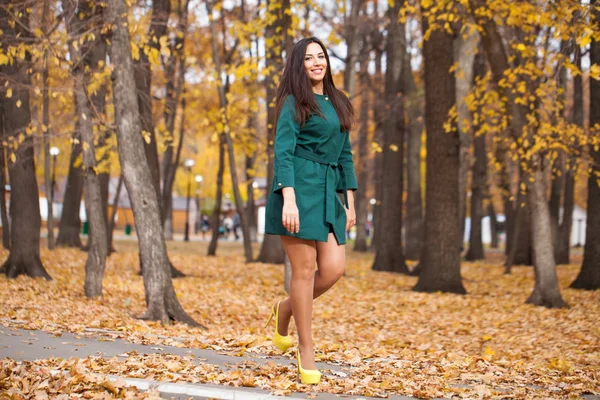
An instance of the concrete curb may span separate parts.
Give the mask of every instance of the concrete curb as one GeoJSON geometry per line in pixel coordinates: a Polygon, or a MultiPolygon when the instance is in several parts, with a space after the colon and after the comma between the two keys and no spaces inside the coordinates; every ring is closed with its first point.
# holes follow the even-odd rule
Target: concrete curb
{"type": "MultiPolygon", "coordinates": [[[[232,400],[274,400],[291,399],[306,400],[306,394],[302,398],[296,393],[284,396],[279,396],[266,393],[266,389],[253,389],[202,383],[174,383],[157,381],[134,378],[128,378],[116,375],[111,375],[91,374],[114,382],[120,380],[124,381],[127,387],[135,387],[141,391],[155,390],[164,396],[175,395],[215,399],[232,400]]],[[[318,393],[315,397],[319,399],[334,398],[340,398],[337,395],[328,393],[318,393]]],[[[343,399],[356,400],[369,400],[365,397],[359,396],[351,396],[343,395],[343,399]]],[[[53,375],[63,374],[67,371],[55,370],[49,371],[53,375]]]]}

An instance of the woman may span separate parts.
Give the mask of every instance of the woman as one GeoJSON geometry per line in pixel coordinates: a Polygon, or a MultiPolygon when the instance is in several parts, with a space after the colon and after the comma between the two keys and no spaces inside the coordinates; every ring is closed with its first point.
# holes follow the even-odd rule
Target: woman
{"type": "Polygon", "coordinates": [[[349,133],[355,113],[348,98],[335,87],[329,65],[329,58],[322,42],[313,37],[301,40],[295,44],[287,61],[277,95],[276,108],[278,117],[275,142],[274,179],[266,207],[265,233],[279,235],[292,266],[290,297],[274,305],[269,320],[275,319],[274,344],[284,352],[293,344],[288,334],[288,325],[293,314],[299,337],[297,359],[301,383],[319,383],[321,374],[316,368],[311,330],[312,308],[313,299],[321,295],[334,285],[343,274],[345,266],[345,231],[356,223],[353,192],[357,189],[349,133]],[[343,204],[338,194],[343,193],[343,204]],[[315,262],[319,267],[315,273],[315,262]]]}

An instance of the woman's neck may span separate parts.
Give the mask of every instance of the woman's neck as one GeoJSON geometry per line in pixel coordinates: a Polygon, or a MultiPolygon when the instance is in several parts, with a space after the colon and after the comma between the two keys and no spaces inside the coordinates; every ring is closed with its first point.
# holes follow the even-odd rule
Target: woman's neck
{"type": "Polygon", "coordinates": [[[322,79],[321,81],[317,82],[318,83],[313,82],[312,89],[315,94],[324,94],[324,87],[322,79]]]}

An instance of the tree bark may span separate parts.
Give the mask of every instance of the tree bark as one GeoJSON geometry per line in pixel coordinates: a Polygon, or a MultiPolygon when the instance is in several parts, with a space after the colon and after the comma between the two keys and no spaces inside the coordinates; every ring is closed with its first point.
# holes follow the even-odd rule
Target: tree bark
{"type": "Polygon", "coordinates": [[[350,5],[351,7],[349,16],[345,14],[348,10],[345,8],[344,12],[345,16],[344,21],[344,37],[347,48],[347,54],[345,62],[344,77],[344,88],[351,100],[354,96],[355,92],[355,83],[356,79],[355,68],[356,64],[359,59],[359,54],[358,50],[359,46],[359,39],[358,35],[359,25],[359,15],[364,4],[365,0],[351,0],[350,5]]]}
{"type": "Polygon", "coordinates": [[[490,246],[491,248],[496,249],[499,247],[498,228],[498,224],[497,217],[493,203],[492,198],[488,196],[487,212],[490,222],[491,241],[490,246]]]}
{"type": "MultiPolygon", "coordinates": [[[[159,207],[161,222],[163,219],[163,211],[161,198],[160,181],[160,170],[156,140],[155,128],[152,111],[151,78],[151,68],[148,55],[144,51],[140,51],[140,58],[138,63],[134,66],[135,75],[136,91],[138,99],[139,112],[143,135],[148,140],[144,140],[144,148],[148,165],[152,178],[152,183],[159,201],[159,207]]],[[[170,0],[154,0],[152,3],[152,15],[148,35],[150,39],[148,44],[150,48],[159,49],[159,39],[166,35],[169,16],[170,14],[170,0]],[[156,38],[156,41],[151,39],[156,38]]],[[[182,272],[176,269],[169,260],[170,269],[172,277],[181,277],[185,276],[182,272]]],[[[144,265],[142,262],[141,269],[143,274],[144,265]]]]}
{"type": "MultiPolygon", "coordinates": [[[[274,41],[273,45],[265,47],[265,64],[267,72],[265,78],[267,113],[267,138],[266,142],[267,160],[267,188],[271,187],[274,171],[274,146],[277,118],[275,104],[277,86],[276,79],[283,69],[282,52],[283,44],[287,42],[288,29],[291,24],[290,4],[289,0],[280,3],[272,0],[267,0],[267,12],[271,18],[272,23],[267,24],[264,35],[274,41]]],[[[265,235],[257,261],[258,262],[284,264],[285,252],[280,238],[275,235],[265,235]]],[[[270,194],[267,189],[267,198],[270,194]]]]}
{"type": "MultiPolygon", "coordinates": [[[[546,195],[544,180],[544,165],[540,154],[536,153],[531,158],[528,166],[530,173],[524,177],[523,182],[527,182],[527,203],[530,208],[530,212],[533,235],[532,239],[535,277],[535,283],[533,292],[526,302],[552,308],[561,308],[566,306],[559,289],[552,243],[550,216],[546,195]],[[533,178],[533,183],[528,179],[533,178]]],[[[477,21],[482,28],[482,42],[491,67],[493,80],[498,86],[505,73],[510,67],[504,43],[493,20],[476,13],[477,21]]],[[[511,118],[509,127],[514,140],[520,138],[527,123],[527,108],[516,103],[515,94],[509,86],[502,88],[507,101],[507,108],[511,118]]],[[[469,0],[473,9],[483,7],[480,0],[469,0]]],[[[533,144],[533,137],[528,137],[529,142],[533,144]]]]}
{"type": "Polygon", "coordinates": [[[472,132],[469,131],[468,121],[472,120],[466,100],[473,83],[473,71],[474,61],[479,40],[479,35],[475,29],[469,29],[471,31],[462,33],[455,39],[454,44],[455,57],[460,73],[456,75],[456,95],[460,149],[459,174],[459,221],[461,229],[461,233],[459,243],[462,249],[464,245],[464,239],[467,204],[467,183],[468,173],[471,168],[472,161],[470,151],[472,140],[472,132]]]}
{"type": "MultiPolygon", "coordinates": [[[[439,291],[466,294],[460,271],[460,231],[458,201],[459,197],[458,188],[459,156],[460,144],[456,125],[451,132],[445,132],[444,125],[448,120],[450,111],[455,104],[456,98],[455,76],[449,72],[454,63],[453,50],[453,37],[445,31],[435,30],[423,44],[424,77],[425,83],[425,119],[427,139],[426,206],[424,229],[425,238],[418,281],[413,290],[423,292],[434,292],[439,291]]],[[[423,18],[423,32],[428,30],[427,20],[423,18]]]]}
{"type": "Polygon", "coordinates": [[[422,117],[422,96],[417,90],[410,65],[410,54],[406,51],[404,64],[409,66],[403,70],[404,83],[408,100],[407,109],[408,107],[409,122],[407,126],[406,153],[406,172],[407,184],[406,188],[405,247],[405,256],[409,259],[414,260],[418,260],[420,256],[423,242],[423,214],[421,178],[421,153],[423,124],[421,123],[422,117]]]}
{"type": "MultiPolygon", "coordinates": [[[[243,208],[243,204],[238,180],[233,141],[231,138],[229,120],[227,113],[228,104],[224,84],[220,84],[218,87],[219,100],[221,109],[226,111],[222,113],[222,121],[224,128],[223,133],[227,147],[230,176],[234,193],[236,210],[238,214],[242,231],[244,251],[246,262],[253,261],[251,244],[246,216],[243,208]]],[[[205,6],[210,20],[210,26],[212,39],[211,41],[212,45],[213,59],[215,65],[217,80],[222,76],[223,66],[221,62],[219,50],[217,42],[217,33],[210,2],[205,2],[205,6]]]]}
{"type": "Polygon", "coordinates": [[[125,184],[131,199],[139,242],[141,262],[144,266],[143,273],[147,310],[143,318],[160,321],[167,324],[171,318],[195,326],[199,325],[182,308],[176,296],[169,270],[169,262],[161,224],[159,197],[154,185],[151,172],[147,167],[148,163],[144,149],[140,119],[138,114],[139,106],[137,102],[129,33],[125,18],[127,11],[124,0],[108,0],[107,5],[107,21],[113,28],[111,40],[110,57],[114,64],[120,66],[113,71],[113,87],[119,158],[122,168],[125,184]]]}
{"type": "MultiPolygon", "coordinates": [[[[189,0],[180,0],[178,3],[178,20],[177,33],[175,37],[174,43],[171,47],[171,56],[168,63],[165,68],[167,77],[166,90],[166,100],[164,117],[169,139],[166,142],[166,149],[163,155],[163,182],[162,197],[163,213],[162,217],[165,234],[165,238],[170,241],[173,237],[172,208],[172,192],[176,171],[179,164],[180,157],[185,131],[181,124],[180,133],[180,137],[176,153],[174,153],[175,119],[176,117],[177,105],[184,90],[186,66],[185,66],[184,49],[188,16],[189,0]],[[177,66],[179,66],[177,75],[177,66]]],[[[183,110],[182,111],[181,121],[183,125],[184,119],[183,110]]],[[[185,101],[181,100],[182,108],[185,106],[185,101]]]]}
{"type": "Polygon", "coordinates": [[[6,147],[1,143],[6,141],[5,126],[4,100],[4,96],[0,96],[0,215],[2,226],[2,235],[3,247],[6,249],[10,249],[10,226],[7,209],[6,200],[6,193],[5,188],[7,183],[6,180],[6,147]]]}
{"type": "Polygon", "coordinates": [[[401,85],[402,68],[406,68],[404,64],[406,45],[404,24],[398,23],[398,14],[403,2],[397,2],[388,9],[390,19],[386,46],[387,64],[385,78],[385,119],[383,123],[384,139],[383,146],[383,179],[381,183],[383,187],[381,203],[381,220],[379,227],[385,234],[376,245],[376,254],[372,269],[378,271],[388,271],[408,274],[408,270],[405,260],[402,247],[402,202],[403,180],[403,159],[405,126],[404,113],[404,94],[401,85]]]}
{"type": "Polygon", "coordinates": [[[353,251],[364,252],[368,251],[366,232],[365,228],[367,223],[368,215],[368,168],[367,151],[368,139],[370,96],[371,92],[370,88],[371,84],[369,77],[368,67],[369,61],[369,52],[367,49],[367,40],[366,33],[363,32],[363,44],[360,55],[360,69],[359,76],[360,98],[359,137],[358,150],[356,164],[358,179],[361,184],[361,190],[355,193],[356,227],[356,238],[353,251]]]}
{"type": "Polygon", "coordinates": [[[85,269],[85,275],[84,290],[86,297],[98,297],[102,295],[102,282],[108,250],[107,219],[104,209],[99,177],[96,172],[97,165],[96,160],[94,134],[92,123],[93,115],[90,102],[87,95],[87,86],[90,81],[91,74],[97,64],[90,63],[91,58],[85,56],[96,44],[91,44],[92,48],[88,48],[89,42],[79,50],[80,46],[73,46],[73,41],[78,42],[83,31],[89,31],[93,15],[92,10],[84,8],[74,9],[74,4],[68,1],[63,1],[63,9],[70,15],[67,19],[67,28],[70,38],[70,57],[74,65],[72,73],[75,83],[76,111],[83,147],[83,168],[85,180],[85,195],[86,212],[90,228],[88,256],[85,269]]]}
{"type": "MultiPolygon", "coordinates": [[[[257,238],[257,227],[256,208],[254,196],[254,187],[253,187],[255,176],[254,172],[256,156],[256,151],[251,155],[245,154],[245,168],[247,200],[246,211],[246,218],[248,226],[249,238],[251,242],[256,242],[257,238]]],[[[254,114],[250,114],[249,119],[249,127],[253,127],[256,121],[254,114]]]]}
{"type": "MultiPolygon", "coordinates": [[[[475,159],[472,170],[470,207],[471,213],[470,243],[469,248],[465,256],[465,260],[472,261],[484,259],[484,251],[482,239],[482,219],[484,215],[483,202],[486,187],[487,175],[487,166],[486,137],[482,134],[476,135],[479,128],[479,123],[474,118],[470,118],[473,120],[472,127],[472,134],[475,136],[474,141],[474,155],[475,159]]],[[[473,86],[476,84],[478,79],[482,79],[485,74],[485,59],[482,51],[478,51],[473,61],[473,65],[471,69],[473,86]]],[[[482,116],[481,109],[477,109],[478,114],[482,116]]],[[[461,135],[467,132],[462,132],[461,135]]]]}
{"type": "MultiPolygon", "coordinates": [[[[566,167],[564,175],[563,217],[559,227],[558,235],[557,264],[569,264],[570,260],[571,234],[573,221],[574,201],[575,180],[574,175],[576,168],[576,161],[575,157],[566,156],[566,167]]],[[[583,107],[584,109],[583,98],[583,82],[582,75],[579,74],[573,78],[573,107],[572,122],[581,127],[584,127],[583,107]]],[[[582,71],[581,51],[580,47],[575,45],[575,60],[574,64],[582,71]]]]}
{"type": "Polygon", "coordinates": [[[465,257],[466,260],[473,261],[484,259],[484,251],[482,239],[482,219],[484,215],[483,206],[483,196],[486,177],[487,161],[485,143],[485,136],[481,135],[474,138],[474,144],[475,162],[473,166],[471,193],[471,218],[470,241],[470,245],[465,257]]]}
{"type": "Polygon", "coordinates": [[[57,238],[57,246],[82,248],[82,243],[80,238],[81,222],[79,213],[83,191],[83,175],[80,167],[74,165],[76,161],[81,155],[82,151],[79,130],[79,123],[75,122],[75,132],[72,139],[71,153],[69,163],[69,170],[63,202],[63,210],[59,225],[59,232],[57,238]]]}
{"type": "MultiPolygon", "coordinates": [[[[382,111],[384,106],[383,101],[384,94],[382,89],[384,86],[382,67],[382,60],[384,51],[380,48],[383,41],[383,34],[374,31],[373,47],[375,48],[375,70],[372,88],[373,92],[373,101],[374,137],[375,144],[381,147],[384,145],[384,137],[383,126],[384,116],[382,111]]],[[[372,237],[370,249],[376,249],[381,237],[382,229],[380,229],[382,208],[381,205],[383,194],[383,185],[382,183],[384,174],[383,167],[383,152],[377,151],[374,155],[374,175],[375,197],[376,201],[373,207],[373,222],[372,237]]]]}
{"type": "MultiPolygon", "coordinates": [[[[10,215],[10,250],[8,258],[0,268],[0,272],[5,273],[9,279],[24,274],[33,277],[42,277],[50,281],[50,276],[45,269],[40,259],[40,238],[41,218],[39,208],[38,188],[35,171],[33,145],[33,137],[25,132],[31,123],[29,91],[31,80],[28,71],[31,67],[31,53],[26,50],[23,58],[14,58],[11,63],[0,66],[0,87],[12,89],[12,97],[4,97],[4,115],[11,117],[4,120],[5,137],[8,141],[17,144],[14,154],[16,158],[8,165],[11,188],[10,215]],[[18,139],[21,134],[24,140],[18,139]]],[[[29,13],[25,10],[33,4],[29,0],[13,4],[8,0],[0,0],[0,29],[3,33],[0,45],[4,54],[10,53],[9,49],[15,49],[21,46],[26,49],[32,38],[29,29],[29,13]],[[7,12],[10,4],[12,13],[7,12]]]]}
{"type": "Polygon", "coordinates": [[[220,233],[219,231],[223,192],[224,159],[225,157],[225,139],[222,133],[219,137],[219,157],[216,186],[216,196],[215,203],[211,219],[212,234],[210,243],[208,247],[207,256],[216,256],[216,252],[220,233]]]}
{"type": "Polygon", "coordinates": [[[114,251],[113,242],[114,233],[114,229],[116,224],[116,216],[118,211],[119,201],[123,183],[123,175],[121,174],[119,178],[113,202],[113,206],[112,213],[110,219],[108,244],[109,254],[114,251]]]}
{"type": "MultiPolygon", "coordinates": [[[[600,171],[600,151],[596,148],[590,148],[590,166],[591,170],[589,174],[588,183],[587,215],[586,226],[586,237],[584,249],[583,264],[581,269],[577,277],[570,287],[578,289],[595,290],[600,288],[600,171]]],[[[589,79],[590,91],[590,127],[593,127],[600,123],[600,82],[595,79],[589,79]]],[[[600,41],[592,41],[590,53],[590,65],[600,65],[600,41]]],[[[598,9],[598,0],[592,1],[594,19],[597,29],[600,18],[600,12],[598,9]]]]}
{"type": "MultiPolygon", "coordinates": [[[[44,159],[44,177],[47,207],[47,247],[51,250],[55,248],[54,225],[53,207],[54,201],[54,187],[55,183],[52,179],[51,172],[50,139],[51,135],[50,116],[50,99],[48,88],[49,73],[48,56],[51,50],[50,47],[44,50],[42,80],[43,111],[42,122],[45,129],[42,136],[44,159]]],[[[50,16],[49,7],[49,0],[44,0],[42,22],[44,34],[47,35],[49,28],[49,20],[50,16]]]]}

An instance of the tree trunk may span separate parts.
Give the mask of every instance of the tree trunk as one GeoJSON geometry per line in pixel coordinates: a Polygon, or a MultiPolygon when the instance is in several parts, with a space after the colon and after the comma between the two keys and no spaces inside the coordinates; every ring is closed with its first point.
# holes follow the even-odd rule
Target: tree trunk
{"type": "Polygon", "coordinates": [[[184,91],[186,69],[185,65],[184,50],[188,16],[189,0],[179,0],[178,5],[178,23],[174,43],[171,47],[171,56],[168,64],[165,68],[167,77],[166,90],[166,100],[164,116],[168,137],[166,143],[166,149],[163,155],[163,183],[162,196],[163,214],[162,216],[166,240],[173,239],[172,198],[172,192],[176,171],[179,164],[185,129],[183,129],[185,100],[181,99],[182,109],[179,143],[175,155],[173,146],[175,133],[175,121],[177,108],[181,95],[184,91]],[[177,73],[177,64],[179,68],[177,73]],[[177,75],[177,83],[175,80],[177,75]]]}
{"type": "MultiPolygon", "coordinates": [[[[384,118],[383,110],[384,106],[383,101],[383,77],[382,66],[383,50],[379,48],[383,42],[383,35],[375,30],[373,40],[373,45],[375,49],[375,69],[372,89],[373,91],[373,116],[375,128],[374,137],[374,143],[381,148],[384,144],[383,122],[384,118]]],[[[376,151],[374,157],[374,175],[375,197],[376,201],[372,208],[373,212],[372,237],[370,249],[376,249],[381,237],[382,229],[380,229],[382,208],[381,205],[383,194],[383,185],[382,183],[384,174],[383,167],[383,155],[381,151],[376,151]]]]}
{"type": "Polygon", "coordinates": [[[73,247],[82,248],[82,243],[80,238],[81,222],[79,214],[83,190],[83,175],[80,167],[75,166],[75,162],[82,155],[82,148],[79,131],[79,123],[76,122],[71,149],[71,153],[69,163],[69,170],[65,192],[63,199],[63,210],[59,225],[59,232],[57,238],[57,245],[64,247],[73,247]]]}
{"type": "MultiPolygon", "coordinates": [[[[529,186],[528,200],[531,211],[531,216],[533,235],[533,251],[535,275],[535,283],[533,291],[526,303],[544,306],[550,308],[562,308],[567,306],[562,297],[559,288],[555,267],[550,219],[550,215],[546,198],[546,189],[544,184],[545,172],[542,168],[534,170],[533,181],[529,186]]],[[[542,160],[533,160],[538,165],[543,165],[542,160]]],[[[538,153],[532,157],[541,157],[538,153]]]]}
{"type": "Polygon", "coordinates": [[[364,252],[368,251],[366,232],[366,227],[368,216],[368,199],[367,195],[368,189],[368,161],[367,157],[368,149],[368,139],[370,96],[371,92],[370,88],[371,84],[368,71],[369,57],[369,53],[366,48],[367,37],[364,33],[362,50],[360,54],[360,71],[359,76],[360,98],[359,137],[357,160],[356,163],[358,179],[362,187],[355,195],[356,225],[356,238],[353,251],[364,252]]]}
{"type": "Polygon", "coordinates": [[[129,33],[123,16],[128,15],[124,0],[108,0],[107,5],[107,23],[113,26],[111,40],[110,57],[114,64],[120,66],[113,71],[113,89],[119,158],[122,168],[125,184],[131,199],[139,242],[141,262],[144,266],[143,273],[147,310],[143,318],[160,321],[167,324],[171,318],[195,326],[199,325],[182,308],[176,296],[169,271],[169,262],[162,229],[158,194],[154,187],[152,174],[147,167],[148,163],[144,149],[140,119],[138,114],[139,106],[137,102],[129,33]]]}
{"type": "MultiPolygon", "coordinates": [[[[590,169],[588,183],[587,215],[586,228],[586,237],[584,250],[583,263],[581,270],[577,277],[570,287],[578,289],[595,290],[600,288],[600,171],[600,151],[596,148],[590,148],[590,169]]],[[[593,79],[589,79],[590,91],[590,118],[589,125],[592,127],[600,123],[600,81],[593,79]]],[[[600,64],[600,41],[593,41],[591,45],[590,62],[591,66],[600,64]]],[[[597,29],[600,16],[600,12],[598,9],[598,1],[594,0],[593,5],[595,23],[597,29]]]]}
{"type": "Polygon", "coordinates": [[[0,215],[2,226],[2,235],[3,247],[6,249],[10,249],[10,226],[7,209],[6,200],[6,193],[5,188],[7,183],[6,180],[6,165],[5,167],[6,147],[1,143],[6,141],[5,126],[4,101],[4,96],[0,96],[0,215]]]}
{"type": "Polygon", "coordinates": [[[456,75],[456,96],[460,147],[459,176],[459,220],[461,231],[459,242],[461,249],[464,247],[464,239],[467,204],[467,183],[468,173],[471,168],[472,161],[470,153],[472,138],[472,132],[469,131],[468,121],[472,120],[467,104],[466,98],[470,91],[473,84],[473,71],[474,61],[479,40],[479,35],[476,30],[470,28],[469,32],[462,33],[458,35],[454,42],[454,55],[457,62],[458,73],[456,75]]]}
{"type": "MultiPolygon", "coordinates": [[[[107,218],[104,209],[99,177],[96,172],[97,165],[96,160],[94,134],[92,123],[93,115],[87,93],[87,86],[90,82],[91,72],[97,64],[90,63],[91,58],[87,57],[90,43],[82,47],[80,54],[79,48],[72,45],[73,41],[78,41],[83,31],[87,32],[91,29],[90,24],[94,16],[89,9],[74,9],[73,2],[63,1],[63,9],[70,15],[67,19],[67,28],[70,38],[70,56],[74,64],[72,73],[75,83],[76,111],[83,148],[83,168],[85,180],[85,195],[86,212],[90,230],[88,256],[85,269],[85,277],[84,290],[86,297],[98,297],[102,295],[102,282],[108,250],[107,237],[107,218]]],[[[91,43],[92,48],[96,45],[91,43]]]]}
{"type": "Polygon", "coordinates": [[[292,268],[291,263],[288,257],[286,255],[284,262],[284,289],[289,296],[290,290],[291,279],[292,273],[292,268]]]}
{"type": "MultiPolygon", "coordinates": [[[[254,196],[254,189],[253,185],[255,181],[255,177],[254,170],[255,166],[256,152],[251,155],[245,154],[245,173],[247,185],[246,186],[247,196],[246,215],[247,225],[248,223],[249,238],[251,242],[257,242],[257,227],[256,208],[254,196]]],[[[249,117],[249,127],[254,127],[256,120],[253,113],[249,117]]]]}
{"type": "Polygon", "coordinates": [[[397,17],[402,3],[397,1],[389,10],[390,20],[386,47],[387,65],[385,79],[385,119],[383,123],[384,139],[383,146],[383,165],[381,211],[379,227],[385,235],[376,245],[376,254],[372,269],[378,271],[386,271],[404,273],[409,273],[405,260],[402,247],[402,207],[404,132],[405,123],[404,116],[404,94],[401,85],[402,68],[406,68],[404,64],[406,45],[404,24],[400,24],[397,17]]]}
{"type": "MultiPolygon", "coordinates": [[[[151,67],[149,59],[147,55],[144,51],[140,51],[140,58],[138,63],[134,66],[136,90],[138,100],[139,112],[144,140],[144,148],[148,165],[152,178],[152,184],[155,190],[159,204],[161,223],[163,219],[163,212],[161,199],[160,180],[160,170],[154,123],[152,111],[151,76],[151,67]]],[[[158,40],[162,37],[166,35],[168,22],[170,11],[170,0],[154,0],[152,3],[152,16],[148,33],[148,37],[157,39],[149,41],[149,46],[158,50],[159,46],[158,40]]],[[[185,275],[174,267],[169,261],[170,268],[172,277],[181,277],[185,275]]],[[[143,261],[141,265],[142,275],[144,266],[143,261]]]]}
{"type": "Polygon", "coordinates": [[[123,183],[123,175],[121,174],[119,178],[113,202],[113,207],[111,217],[110,216],[109,235],[108,244],[109,254],[114,251],[113,242],[115,223],[116,225],[116,216],[118,211],[119,201],[123,183]]]}
{"type": "MultiPolygon", "coordinates": [[[[576,167],[576,161],[574,157],[566,156],[567,163],[564,177],[563,217],[559,227],[558,239],[557,264],[570,264],[570,259],[571,235],[573,219],[575,179],[574,175],[576,167]]],[[[582,75],[578,74],[573,79],[574,92],[573,97],[573,107],[572,122],[581,127],[584,127],[583,107],[584,109],[583,98],[583,82],[582,75]]],[[[579,46],[575,46],[575,60],[574,64],[582,71],[581,50],[579,46]]]]}
{"type": "Polygon", "coordinates": [[[492,199],[491,197],[488,197],[487,212],[490,220],[490,224],[491,240],[490,247],[494,249],[499,249],[498,227],[498,223],[496,214],[492,199]]]}
{"type": "MultiPolygon", "coordinates": [[[[411,68],[406,68],[403,73],[408,101],[407,108],[408,106],[409,123],[407,128],[406,151],[406,170],[407,184],[406,188],[407,192],[406,198],[405,255],[408,259],[414,260],[418,260],[420,256],[423,242],[423,214],[421,178],[421,157],[422,135],[423,128],[422,121],[422,101],[421,96],[417,90],[412,73],[411,68]]],[[[410,67],[410,55],[406,53],[404,63],[410,67]]]]}
{"type": "MultiPolygon", "coordinates": [[[[12,97],[4,97],[4,115],[11,117],[4,120],[5,137],[7,141],[18,144],[13,154],[16,158],[8,165],[11,188],[10,215],[10,250],[8,258],[0,269],[10,279],[22,274],[34,277],[42,277],[50,281],[50,276],[45,269],[40,259],[40,238],[41,218],[39,208],[38,188],[35,171],[33,145],[33,137],[25,132],[31,123],[29,89],[31,82],[28,71],[31,66],[31,53],[25,50],[23,58],[14,58],[11,63],[0,66],[0,85],[4,88],[12,88],[12,97]],[[24,138],[21,142],[19,138],[21,134],[24,138]]],[[[10,53],[18,48],[26,48],[28,42],[33,39],[29,31],[29,14],[25,9],[31,5],[30,1],[13,4],[8,0],[0,0],[0,29],[3,33],[0,45],[4,54],[10,53]],[[10,4],[11,13],[7,11],[10,4]]]]}
{"type": "MultiPolygon", "coordinates": [[[[460,271],[460,231],[458,201],[459,197],[458,189],[459,155],[460,143],[456,127],[449,133],[445,131],[444,126],[449,118],[449,112],[455,104],[456,98],[455,76],[449,72],[454,62],[453,51],[453,37],[445,31],[435,30],[423,45],[424,76],[425,84],[425,115],[427,139],[426,206],[424,229],[425,238],[418,281],[413,290],[424,292],[434,292],[439,291],[466,294],[460,271]]],[[[423,32],[428,29],[427,19],[423,18],[423,32]]]]}
{"type": "MultiPolygon", "coordinates": [[[[48,87],[49,74],[48,55],[52,50],[48,48],[44,50],[42,80],[43,110],[42,123],[45,128],[42,135],[42,145],[44,156],[44,175],[45,191],[47,206],[47,247],[51,250],[55,248],[54,225],[53,207],[54,201],[54,188],[55,182],[52,180],[51,173],[50,138],[51,137],[50,114],[50,99],[48,87]]],[[[42,22],[44,34],[47,35],[50,23],[49,0],[44,0],[42,22]]]]}
{"type": "MultiPolygon", "coordinates": [[[[471,213],[470,243],[469,248],[465,256],[465,260],[472,261],[484,259],[484,251],[482,239],[482,219],[484,215],[483,204],[487,179],[487,165],[486,138],[482,133],[474,138],[474,155],[475,159],[472,170],[470,207],[471,213]]],[[[485,57],[480,50],[473,60],[472,75],[473,87],[478,79],[482,79],[485,74],[485,57]]],[[[472,134],[476,135],[480,125],[473,118],[472,130],[472,134]]],[[[478,114],[482,116],[481,109],[477,109],[478,114]]]]}
{"type": "MultiPolygon", "coordinates": [[[[344,25],[344,37],[347,48],[347,55],[345,60],[344,77],[344,89],[348,94],[350,99],[354,98],[355,90],[355,83],[356,79],[355,75],[355,67],[359,57],[358,47],[359,45],[359,39],[358,35],[359,23],[358,19],[365,0],[353,0],[349,3],[351,7],[349,15],[345,15],[344,25]]],[[[345,14],[347,10],[343,10],[345,14]]]]}
{"type": "MultiPolygon", "coordinates": [[[[291,20],[290,5],[289,1],[278,2],[271,0],[267,0],[267,12],[273,22],[268,24],[265,30],[265,36],[274,41],[271,46],[265,45],[265,65],[268,72],[265,78],[267,113],[267,170],[267,187],[270,188],[273,179],[274,167],[273,161],[274,155],[274,150],[273,148],[275,139],[277,115],[275,113],[275,103],[277,87],[276,79],[280,74],[283,67],[282,53],[281,52],[283,45],[287,40],[287,31],[291,24],[291,20]]],[[[275,235],[265,235],[257,261],[258,262],[284,264],[285,251],[279,237],[275,235]]],[[[271,194],[267,188],[267,197],[271,194]]]]}
{"type": "Polygon", "coordinates": [[[220,233],[219,231],[223,192],[224,159],[225,157],[225,139],[222,133],[219,137],[219,161],[216,185],[216,196],[215,203],[211,220],[212,235],[207,254],[209,256],[216,256],[216,252],[220,233]]]}
{"type": "MultiPolygon", "coordinates": [[[[532,171],[530,176],[524,176],[523,182],[528,182],[527,203],[530,208],[531,222],[533,233],[532,237],[535,278],[535,284],[532,294],[526,302],[547,307],[565,307],[566,305],[560,293],[553,250],[550,218],[544,182],[544,169],[543,160],[537,152],[530,158],[528,168],[532,171]],[[533,178],[532,183],[526,178],[533,178]]],[[[493,79],[497,86],[503,78],[505,71],[510,69],[507,54],[501,37],[493,20],[482,16],[485,14],[477,14],[477,21],[483,29],[482,40],[487,57],[491,67],[493,79]]],[[[507,101],[507,108],[511,117],[510,124],[511,134],[514,140],[520,139],[527,123],[527,115],[528,109],[516,103],[515,94],[510,87],[506,86],[502,88],[507,101]]],[[[482,0],[470,0],[473,9],[482,7],[482,0]]],[[[533,144],[533,137],[528,137],[529,142],[533,144]]]]}
{"type": "MultiPolygon", "coordinates": [[[[236,210],[238,214],[242,231],[244,250],[246,262],[250,262],[253,260],[251,242],[249,235],[249,231],[246,216],[243,208],[243,204],[238,180],[233,141],[230,134],[230,126],[227,111],[222,114],[222,121],[224,128],[223,135],[224,133],[228,153],[229,169],[234,193],[236,210]]],[[[212,40],[212,45],[213,59],[218,79],[222,76],[222,67],[217,40],[217,33],[214,18],[210,18],[210,25],[212,40]]],[[[225,86],[222,84],[217,86],[221,110],[227,110],[228,106],[228,101],[226,97],[225,86]]],[[[209,1],[204,3],[207,10],[208,15],[212,17],[212,6],[209,5],[209,1]]]]}
{"type": "Polygon", "coordinates": [[[485,143],[485,136],[481,135],[474,139],[475,162],[473,166],[471,193],[471,218],[470,241],[470,246],[465,256],[465,260],[472,261],[484,259],[484,251],[482,239],[482,219],[484,214],[483,207],[483,197],[486,177],[487,161],[485,143]]]}

